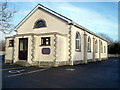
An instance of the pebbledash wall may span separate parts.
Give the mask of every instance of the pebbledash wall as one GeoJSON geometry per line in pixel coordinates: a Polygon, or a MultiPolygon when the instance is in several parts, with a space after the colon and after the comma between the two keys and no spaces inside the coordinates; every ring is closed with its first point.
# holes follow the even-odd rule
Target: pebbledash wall
{"type": "Polygon", "coordinates": [[[19,60],[18,56],[19,52],[19,38],[28,38],[28,56],[27,60],[23,61],[28,63],[31,65],[47,65],[54,66],[67,65],[71,65],[83,63],[98,61],[104,60],[108,58],[107,53],[107,41],[101,37],[100,37],[92,32],[81,26],[77,24],[69,19],[54,12],[53,12],[47,8],[39,4],[38,4],[27,17],[28,18],[24,18],[22,23],[18,24],[17,28],[17,34],[13,36],[9,37],[6,37],[6,42],[5,61],[7,63],[11,63],[22,62],[22,60],[19,60]],[[81,50],[79,51],[76,50],[76,33],[79,32],[81,40],[81,50]],[[46,23],[46,27],[38,28],[34,28],[35,22],[39,20],[44,20],[46,23]],[[48,46],[41,46],[41,37],[50,37],[50,45],[48,46]],[[42,48],[50,48],[50,54],[42,54],[42,48]],[[88,37],[92,38],[91,39],[91,50],[89,53],[87,50],[88,46],[88,37]],[[14,47],[9,47],[9,40],[14,40],[14,47]],[[95,43],[96,39],[98,45],[97,52],[95,52],[95,43]],[[101,46],[100,42],[102,42],[103,52],[101,52],[101,46]],[[104,47],[105,45],[105,49],[104,47]]]}

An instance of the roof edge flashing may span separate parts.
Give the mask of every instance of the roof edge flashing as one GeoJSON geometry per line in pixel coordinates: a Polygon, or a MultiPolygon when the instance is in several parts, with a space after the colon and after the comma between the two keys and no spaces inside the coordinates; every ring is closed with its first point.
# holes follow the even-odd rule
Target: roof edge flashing
{"type": "Polygon", "coordinates": [[[108,42],[109,41],[99,35],[96,34],[90,30],[74,22],[74,26],[78,26],[77,27],[82,29],[83,30],[89,32],[87,33],[91,33],[91,34],[96,36],[108,42]]]}
{"type": "Polygon", "coordinates": [[[28,18],[32,15],[30,14],[34,14],[32,13],[37,10],[39,8],[40,8],[52,14],[53,14],[58,17],[68,22],[68,23],[72,21],[72,20],[64,16],[63,16],[60,14],[44,6],[40,4],[37,4],[36,7],[31,10],[28,14],[29,15],[27,15],[22,19],[20,23],[18,23],[14,29],[17,30],[28,18]]]}

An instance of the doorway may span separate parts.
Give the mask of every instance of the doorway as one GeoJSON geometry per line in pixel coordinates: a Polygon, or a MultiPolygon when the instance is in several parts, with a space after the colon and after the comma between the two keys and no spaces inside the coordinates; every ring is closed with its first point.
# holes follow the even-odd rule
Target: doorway
{"type": "Polygon", "coordinates": [[[28,38],[20,38],[19,41],[19,60],[27,60],[28,52],[28,38]]]}

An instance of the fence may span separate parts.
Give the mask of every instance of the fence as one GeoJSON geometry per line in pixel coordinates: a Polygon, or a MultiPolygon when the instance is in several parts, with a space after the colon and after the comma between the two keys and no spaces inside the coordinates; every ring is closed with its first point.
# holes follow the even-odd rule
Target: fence
{"type": "Polygon", "coordinates": [[[108,57],[120,57],[120,54],[108,54],[108,57]]]}

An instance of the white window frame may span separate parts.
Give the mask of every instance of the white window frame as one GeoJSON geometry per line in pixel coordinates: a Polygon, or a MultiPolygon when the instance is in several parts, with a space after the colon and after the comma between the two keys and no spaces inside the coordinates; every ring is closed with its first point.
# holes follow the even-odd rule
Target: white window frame
{"type": "Polygon", "coordinates": [[[90,52],[91,52],[91,39],[92,38],[88,37],[88,46],[87,51],[90,52]]]}
{"type": "Polygon", "coordinates": [[[75,45],[75,50],[77,51],[81,51],[81,36],[79,32],[76,32],[75,45]],[[78,34],[78,39],[77,37],[78,34]]]}
{"type": "Polygon", "coordinates": [[[96,39],[95,44],[95,53],[98,53],[98,41],[96,39]]]}
{"type": "Polygon", "coordinates": [[[101,49],[101,53],[103,53],[103,45],[102,40],[100,46],[101,46],[100,49],[101,49]]]}
{"type": "Polygon", "coordinates": [[[104,53],[106,53],[106,46],[104,46],[104,53]]]}

